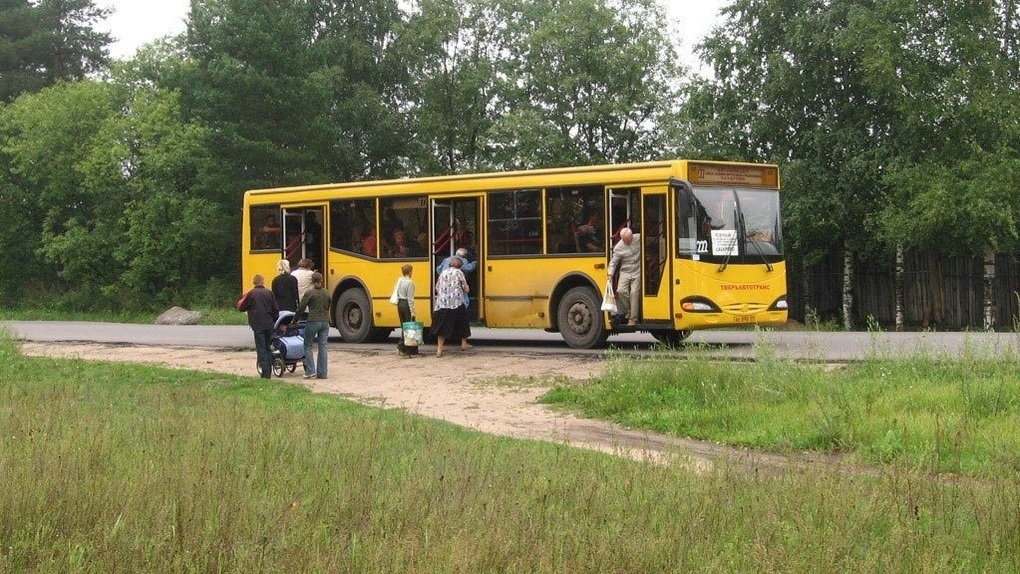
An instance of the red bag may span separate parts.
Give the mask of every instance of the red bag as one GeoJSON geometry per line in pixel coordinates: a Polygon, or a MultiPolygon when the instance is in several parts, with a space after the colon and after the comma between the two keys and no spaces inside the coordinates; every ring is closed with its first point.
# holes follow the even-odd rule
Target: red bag
{"type": "Polygon", "coordinates": [[[246,306],[252,290],[248,290],[240,297],[236,303],[236,308],[240,311],[244,311],[246,306]]]}

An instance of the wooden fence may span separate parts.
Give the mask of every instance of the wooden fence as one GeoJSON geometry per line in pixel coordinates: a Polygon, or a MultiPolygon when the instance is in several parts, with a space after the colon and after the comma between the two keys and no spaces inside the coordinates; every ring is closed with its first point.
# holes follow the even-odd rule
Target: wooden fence
{"type": "MultiPolygon", "coordinates": [[[[904,318],[907,329],[931,328],[937,330],[984,329],[984,277],[983,260],[979,257],[952,257],[924,251],[909,251],[904,254],[904,318]]],[[[807,293],[804,286],[803,267],[795,257],[788,264],[788,288],[792,319],[804,322],[805,305],[809,305],[821,319],[839,321],[842,313],[843,252],[834,251],[807,270],[807,293]]],[[[853,286],[854,306],[854,324],[859,328],[865,325],[870,316],[884,328],[891,328],[895,323],[895,285],[894,260],[884,261],[855,261],[853,286]]],[[[1019,254],[1000,254],[996,256],[995,295],[995,331],[1013,330],[1020,314],[1020,267],[1019,254]]]]}

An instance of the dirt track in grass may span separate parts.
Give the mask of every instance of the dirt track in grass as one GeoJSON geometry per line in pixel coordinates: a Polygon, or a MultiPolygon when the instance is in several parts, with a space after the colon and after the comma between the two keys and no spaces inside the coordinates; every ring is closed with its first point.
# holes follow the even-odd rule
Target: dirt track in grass
{"type": "MultiPolygon", "coordinates": [[[[395,352],[330,350],[328,380],[304,380],[300,364],[294,373],[285,373],[281,381],[308,387],[315,392],[337,394],[366,405],[403,410],[491,434],[555,442],[663,464],[672,463],[685,464],[698,471],[708,471],[720,464],[743,467],[750,471],[782,471],[824,465],[839,465],[838,457],[814,454],[787,456],[750,451],[717,444],[628,429],[606,422],[579,418],[537,403],[537,398],[558,383],[602,375],[607,364],[604,359],[587,356],[554,356],[476,348],[462,353],[455,346],[439,359],[425,348],[422,355],[414,359],[400,358],[395,352]]],[[[53,343],[23,342],[21,351],[28,356],[68,357],[97,360],[151,364],[172,368],[255,376],[255,352],[221,349],[78,343],[53,343]]]]}

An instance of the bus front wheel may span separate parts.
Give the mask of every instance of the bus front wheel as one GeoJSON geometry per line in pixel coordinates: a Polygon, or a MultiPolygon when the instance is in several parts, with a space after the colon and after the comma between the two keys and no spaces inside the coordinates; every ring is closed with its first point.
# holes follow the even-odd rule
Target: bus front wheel
{"type": "Polygon", "coordinates": [[[345,291],[341,294],[335,309],[335,320],[336,326],[344,341],[354,343],[370,342],[375,331],[373,326],[370,303],[366,293],[362,289],[354,288],[345,291]]]}
{"type": "Polygon", "coordinates": [[[594,348],[602,346],[608,337],[608,332],[605,327],[603,313],[600,308],[600,296],[594,289],[587,287],[574,287],[567,291],[558,306],[557,317],[559,330],[565,342],[572,348],[594,348]]]}

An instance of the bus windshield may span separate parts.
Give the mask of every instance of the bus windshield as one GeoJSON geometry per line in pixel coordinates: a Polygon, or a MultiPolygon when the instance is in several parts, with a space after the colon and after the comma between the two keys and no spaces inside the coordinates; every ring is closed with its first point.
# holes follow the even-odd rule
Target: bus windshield
{"type": "Polygon", "coordinates": [[[678,254],[682,257],[713,262],[746,263],[750,264],[779,261],[782,253],[779,195],[777,191],[752,188],[697,187],[689,188],[682,185],[677,194],[678,254]]]}

